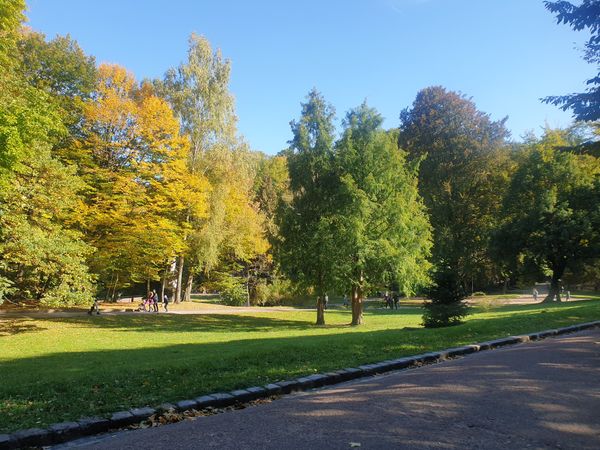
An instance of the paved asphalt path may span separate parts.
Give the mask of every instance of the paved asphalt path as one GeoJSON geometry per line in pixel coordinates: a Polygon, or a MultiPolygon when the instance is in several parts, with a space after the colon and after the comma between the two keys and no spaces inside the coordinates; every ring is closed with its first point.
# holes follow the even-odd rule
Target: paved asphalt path
{"type": "Polygon", "coordinates": [[[340,449],[356,448],[365,449],[407,448],[412,449],[600,449],[600,329],[479,353],[441,363],[351,382],[315,391],[287,396],[271,403],[156,428],[114,433],[73,442],[68,447],[79,446],[88,449],[340,449]]]}

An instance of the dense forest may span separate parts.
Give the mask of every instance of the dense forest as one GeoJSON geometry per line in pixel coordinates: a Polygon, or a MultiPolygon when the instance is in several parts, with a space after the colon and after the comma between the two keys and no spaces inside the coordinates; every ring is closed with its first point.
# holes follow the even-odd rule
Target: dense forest
{"type": "MultiPolygon", "coordinates": [[[[382,116],[366,102],[345,113],[338,123],[334,107],[315,89],[309,92],[291,126],[289,145],[274,156],[252,150],[237,130],[234,100],[229,90],[230,62],[202,36],[190,35],[187,59],[157,79],[140,81],[123,66],[99,64],[68,35],[49,39],[24,25],[24,0],[0,0],[0,301],[64,305],[85,304],[96,298],[111,300],[157,288],[181,302],[198,290],[216,290],[228,304],[264,304],[299,295],[318,297],[319,322],[324,323],[322,298],[327,293],[347,294],[352,300],[354,325],[361,323],[362,299],[373,290],[390,290],[410,296],[436,283],[438,274],[451,275],[468,292],[528,285],[537,281],[551,281],[551,295],[559,294],[560,284],[600,286],[600,164],[597,142],[600,128],[587,100],[584,114],[568,129],[546,129],[540,138],[532,134],[519,141],[512,139],[503,120],[494,120],[465,95],[436,85],[419,90],[412,105],[398,105],[398,127],[384,130],[382,116]]],[[[598,63],[598,18],[592,18],[591,35],[587,56],[590,62],[598,63]]],[[[563,22],[573,24],[578,11],[552,9],[552,2],[547,6],[563,22]]],[[[578,111],[575,98],[549,97],[546,101],[578,111]]]]}

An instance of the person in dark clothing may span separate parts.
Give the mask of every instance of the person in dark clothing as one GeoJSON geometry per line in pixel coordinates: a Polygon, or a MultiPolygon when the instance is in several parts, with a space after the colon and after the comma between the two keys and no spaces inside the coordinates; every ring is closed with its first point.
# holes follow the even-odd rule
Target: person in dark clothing
{"type": "Polygon", "coordinates": [[[88,315],[92,315],[95,311],[97,315],[100,315],[98,299],[94,299],[94,301],[88,312],[88,315]]]}
{"type": "Polygon", "coordinates": [[[168,312],[168,309],[169,299],[166,293],[165,293],[163,297],[163,304],[165,312],[168,312]]]}

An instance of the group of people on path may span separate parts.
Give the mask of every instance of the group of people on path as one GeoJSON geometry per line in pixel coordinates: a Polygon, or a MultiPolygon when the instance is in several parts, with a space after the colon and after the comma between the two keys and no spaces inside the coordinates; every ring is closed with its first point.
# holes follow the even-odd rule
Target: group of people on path
{"type": "Polygon", "coordinates": [[[384,296],[383,297],[385,307],[391,309],[398,309],[398,306],[400,298],[399,294],[395,293],[393,293],[385,292],[384,296]]]}
{"type": "MultiPolygon", "coordinates": [[[[148,294],[140,306],[141,310],[145,312],[152,312],[159,313],[159,296],[155,290],[151,290],[148,294]]],[[[168,312],[169,299],[166,293],[165,293],[162,300],[164,311],[168,312]]]]}

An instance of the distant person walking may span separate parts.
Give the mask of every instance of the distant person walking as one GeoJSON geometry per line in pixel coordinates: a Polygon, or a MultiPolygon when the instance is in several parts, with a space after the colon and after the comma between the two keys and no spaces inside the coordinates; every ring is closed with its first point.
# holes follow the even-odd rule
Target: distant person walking
{"type": "Polygon", "coordinates": [[[328,305],[329,297],[328,299],[328,294],[326,293],[324,297],[324,309],[327,309],[328,305]]]}
{"type": "Polygon", "coordinates": [[[165,312],[168,312],[169,296],[165,293],[163,297],[163,304],[165,312]]]}
{"type": "Polygon", "coordinates": [[[534,288],[533,291],[533,297],[535,302],[539,301],[538,300],[538,292],[536,288],[534,288]]]}
{"type": "Polygon", "coordinates": [[[390,310],[393,309],[393,300],[392,295],[387,292],[386,291],[384,298],[385,304],[390,310]]]}
{"type": "Polygon", "coordinates": [[[94,299],[94,301],[88,312],[88,315],[92,315],[94,312],[98,315],[100,315],[98,299],[94,299]]]}
{"type": "Polygon", "coordinates": [[[159,303],[158,295],[155,289],[152,292],[152,301],[153,311],[157,313],[159,312],[158,301],[159,303]]]}
{"type": "Polygon", "coordinates": [[[152,292],[148,292],[147,296],[144,300],[144,310],[145,312],[149,312],[151,311],[152,299],[152,292]]]}

